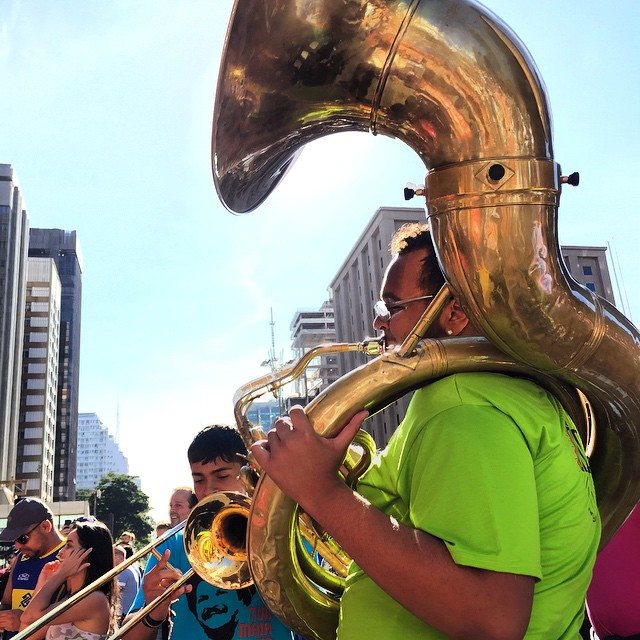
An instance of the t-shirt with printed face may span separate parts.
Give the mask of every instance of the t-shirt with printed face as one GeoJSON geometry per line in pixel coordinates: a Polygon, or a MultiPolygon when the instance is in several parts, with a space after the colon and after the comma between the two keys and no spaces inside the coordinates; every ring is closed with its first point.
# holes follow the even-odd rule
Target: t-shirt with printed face
{"type": "MultiPolygon", "coordinates": [[[[182,596],[171,606],[174,612],[172,637],[187,640],[292,640],[291,631],[280,622],[265,605],[254,586],[238,590],[224,590],[209,584],[196,575],[189,582],[192,587],[191,593],[182,596]]],[[[159,553],[168,548],[171,552],[169,562],[184,573],[191,568],[184,550],[182,531],[158,547],[159,553]]],[[[144,595],[141,587],[132,606],[131,611],[144,607],[144,595]]],[[[145,574],[158,562],[153,556],[148,562],[145,574]]]]}

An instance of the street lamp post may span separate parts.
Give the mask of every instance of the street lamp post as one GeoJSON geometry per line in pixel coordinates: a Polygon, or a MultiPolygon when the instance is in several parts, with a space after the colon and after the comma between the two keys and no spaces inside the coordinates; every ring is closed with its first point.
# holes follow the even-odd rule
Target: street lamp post
{"type": "Polygon", "coordinates": [[[93,499],[93,514],[96,518],[97,516],[97,502],[101,497],[101,493],[102,493],[100,489],[96,489],[94,492],[93,499]]]}

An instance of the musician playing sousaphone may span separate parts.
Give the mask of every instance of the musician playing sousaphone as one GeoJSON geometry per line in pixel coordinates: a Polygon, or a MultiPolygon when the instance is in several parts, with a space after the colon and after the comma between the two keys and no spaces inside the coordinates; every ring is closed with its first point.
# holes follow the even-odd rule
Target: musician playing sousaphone
{"type": "MultiPolygon", "coordinates": [[[[576,429],[563,407],[552,395],[528,379],[478,371],[448,376],[416,391],[404,419],[382,453],[359,482],[357,494],[339,480],[336,472],[346,448],[368,414],[360,410],[337,436],[329,440],[316,434],[301,407],[293,408],[288,417],[280,417],[266,439],[252,446],[255,458],[277,485],[327,530],[354,559],[340,607],[339,640],[410,638],[577,638],[584,611],[584,600],[600,537],[600,522],[589,465],[576,429]]],[[[392,239],[391,250],[394,255],[383,281],[374,327],[384,332],[388,345],[402,344],[444,281],[426,225],[405,225],[392,239]]],[[[427,332],[427,337],[480,335],[457,301],[451,298],[427,332]]]]}

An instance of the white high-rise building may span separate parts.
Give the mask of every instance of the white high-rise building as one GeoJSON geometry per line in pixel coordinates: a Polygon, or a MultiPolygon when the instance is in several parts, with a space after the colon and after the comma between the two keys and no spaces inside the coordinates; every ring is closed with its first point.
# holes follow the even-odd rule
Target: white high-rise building
{"type": "Polygon", "coordinates": [[[19,429],[20,436],[18,446],[16,472],[17,479],[25,481],[26,495],[37,497],[50,503],[53,499],[58,383],[58,368],[61,300],[61,286],[55,262],[48,258],[28,258],[24,340],[19,429]]]}
{"type": "Polygon", "coordinates": [[[109,432],[107,427],[95,413],[80,413],[78,419],[78,438],[76,484],[76,489],[95,489],[101,478],[108,473],[129,474],[129,468],[127,459],[122,452],[118,444],[109,432]]]}
{"type": "Polygon", "coordinates": [[[58,394],[58,408],[56,430],[56,458],[54,480],[54,501],[66,501],[75,499],[75,484],[80,366],[80,343],[83,259],[76,231],[70,231],[53,228],[30,228],[28,257],[49,258],[54,260],[60,277],[62,292],[60,335],[58,394]]]}
{"type": "Polygon", "coordinates": [[[26,208],[14,169],[8,164],[0,164],[0,504],[13,504],[13,495],[16,466],[20,393],[25,302],[26,266],[29,228],[26,208]]]}

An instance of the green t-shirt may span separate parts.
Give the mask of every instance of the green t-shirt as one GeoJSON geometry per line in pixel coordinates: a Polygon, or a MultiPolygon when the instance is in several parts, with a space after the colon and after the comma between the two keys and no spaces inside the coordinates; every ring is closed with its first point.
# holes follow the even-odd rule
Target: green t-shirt
{"type": "MultiPolygon", "coordinates": [[[[584,601],[600,536],[600,523],[592,479],[580,439],[573,424],[555,398],[529,380],[488,373],[468,373],[449,376],[415,392],[405,418],[382,453],[359,482],[358,491],[375,506],[405,525],[422,530],[444,541],[455,563],[484,569],[536,577],[532,613],[526,637],[547,640],[577,638],[584,611],[584,601]]],[[[379,588],[366,574],[353,564],[341,604],[338,640],[417,639],[445,638],[443,634],[425,625],[379,588]]]]}

